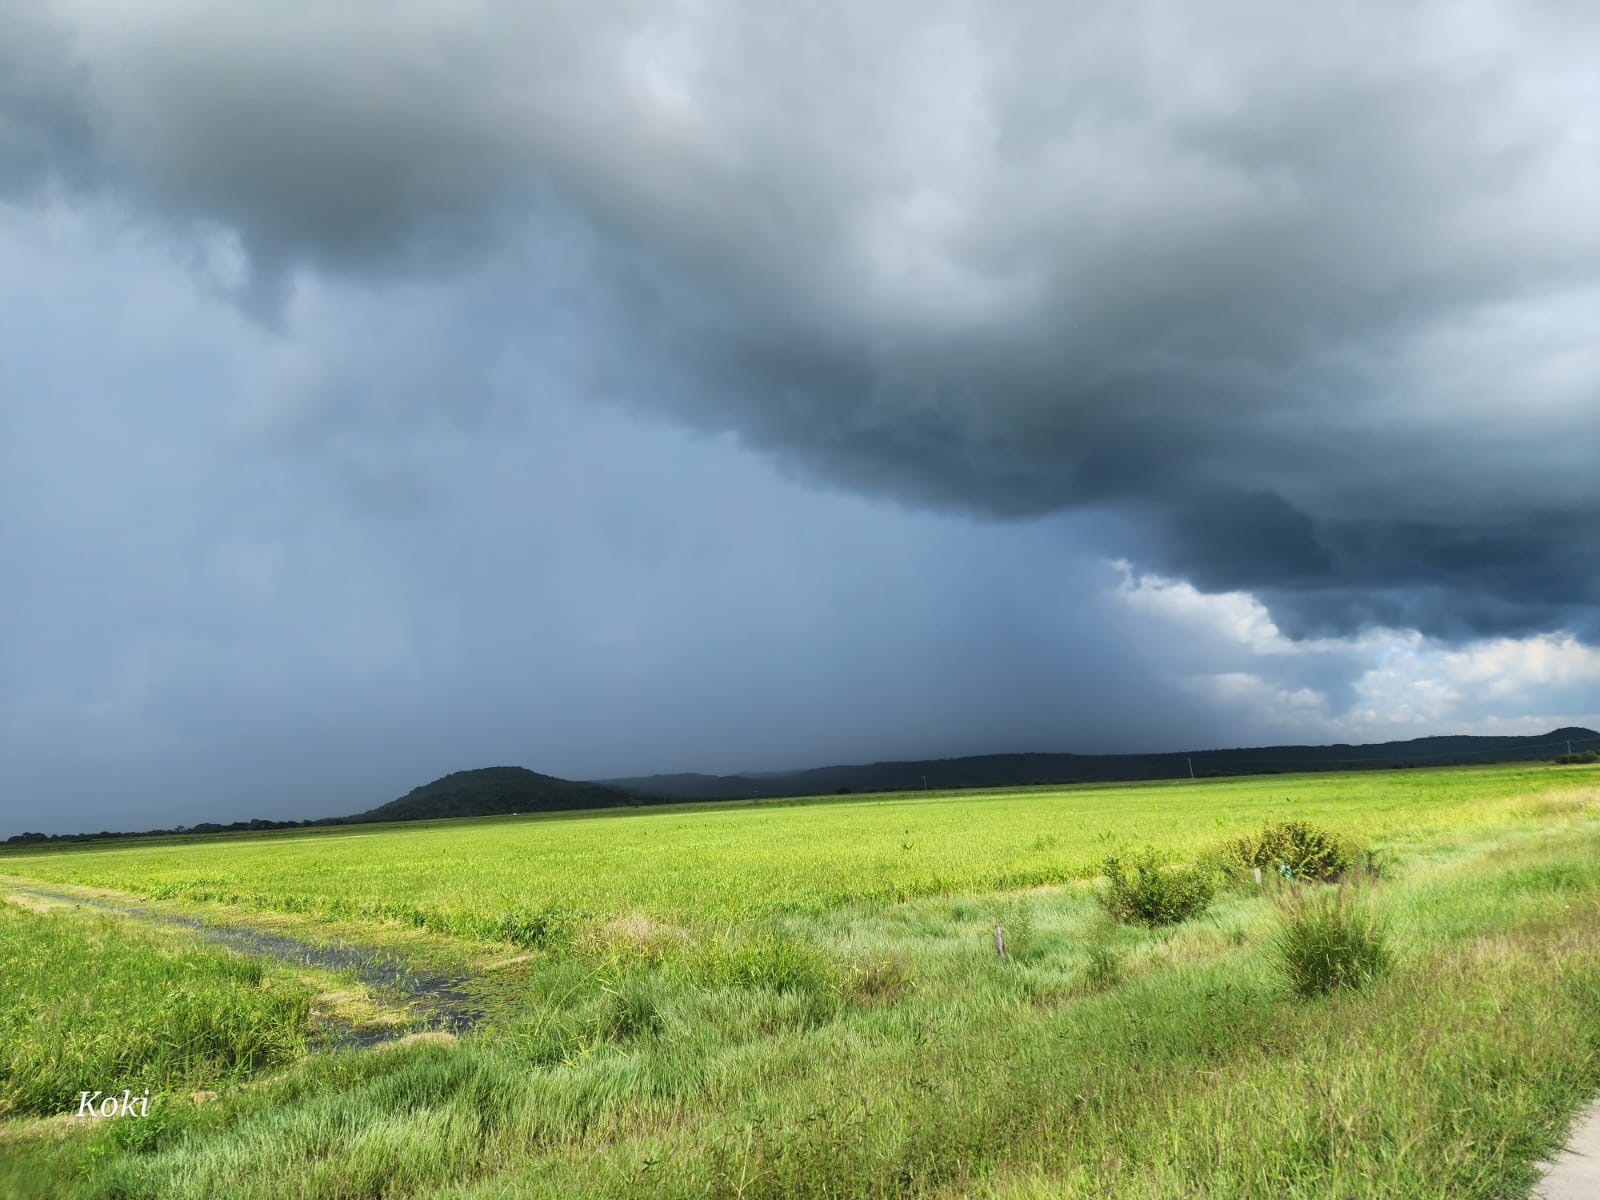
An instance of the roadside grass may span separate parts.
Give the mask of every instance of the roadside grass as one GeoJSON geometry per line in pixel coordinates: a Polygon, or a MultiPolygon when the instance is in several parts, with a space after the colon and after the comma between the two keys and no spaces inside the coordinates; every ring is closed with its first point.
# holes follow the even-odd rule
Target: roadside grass
{"type": "Polygon", "coordinates": [[[304,1052],[311,1029],[311,992],[270,974],[261,962],[215,949],[188,945],[108,916],[85,917],[65,911],[33,911],[0,901],[0,1117],[74,1112],[81,1091],[132,1092],[209,1088],[287,1062],[304,1052]]]}
{"type": "Polygon", "coordinates": [[[1271,944],[1279,966],[1292,990],[1305,999],[1341,989],[1363,987],[1386,971],[1391,962],[1385,919],[1380,916],[1369,892],[1342,881],[1336,886],[1322,887],[1291,884],[1279,890],[1275,897],[1280,919],[1271,944]]]}
{"type": "Polygon", "coordinates": [[[198,1109],[168,1100],[164,1125],[106,1121],[67,1140],[26,1142],[32,1153],[0,1160],[0,1192],[24,1197],[500,1198],[521,1197],[1059,1196],[1494,1197],[1517,1195],[1582,1099],[1600,1089],[1600,818],[1592,794],[1500,806],[1496,818],[1427,839],[1409,825],[1390,844],[1395,864],[1371,893],[1388,928],[1394,966],[1362,989],[1302,1000],[1280,971],[1271,944],[1280,917],[1261,888],[1226,887],[1202,917],[1160,929],[1111,924],[1090,881],[1007,891],[971,889],[895,902],[873,900],[756,921],[673,925],[641,916],[589,926],[571,941],[506,962],[485,981],[495,1000],[487,1027],[459,1044],[425,1041],[356,1054],[315,1056],[198,1109]],[[992,945],[995,922],[1024,933],[1003,963],[992,945]]]}

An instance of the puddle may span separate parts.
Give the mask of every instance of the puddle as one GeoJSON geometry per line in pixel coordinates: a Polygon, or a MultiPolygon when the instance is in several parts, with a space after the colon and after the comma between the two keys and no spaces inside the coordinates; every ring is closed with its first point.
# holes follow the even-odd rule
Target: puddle
{"type": "MultiPolygon", "coordinates": [[[[418,972],[399,959],[365,948],[346,944],[314,945],[283,934],[241,926],[221,925],[139,904],[76,896],[31,886],[25,887],[7,883],[3,890],[24,898],[80,907],[191,930],[203,941],[281,963],[349,973],[376,990],[415,1006],[423,1018],[421,1030],[446,1032],[455,1035],[465,1034],[487,1018],[483,1009],[467,990],[471,977],[418,972]]],[[[327,1029],[330,1049],[366,1048],[420,1032],[415,1023],[399,1028],[356,1028],[331,1024],[327,1029]]]]}

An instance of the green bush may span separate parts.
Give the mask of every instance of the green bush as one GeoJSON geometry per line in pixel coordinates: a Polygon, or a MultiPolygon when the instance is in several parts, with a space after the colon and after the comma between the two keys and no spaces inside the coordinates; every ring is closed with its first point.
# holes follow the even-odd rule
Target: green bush
{"type": "Polygon", "coordinates": [[[1362,857],[1360,849],[1342,837],[1324,828],[1297,820],[1268,823],[1258,834],[1246,835],[1229,844],[1223,856],[1228,863],[1247,869],[1258,868],[1295,880],[1335,881],[1347,875],[1362,857]]]}
{"type": "Polygon", "coordinates": [[[1343,884],[1339,888],[1308,890],[1295,885],[1283,890],[1276,899],[1281,919],[1271,944],[1288,984],[1297,995],[1308,998],[1346,987],[1359,988],[1383,972],[1390,963],[1386,927],[1368,895],[1358,895],[1355,889],[1343,884]]]}
{"type": "Polygon", "coordinates": [[[1216,880],[1213,870],[1198,865],[1168,868],[1154,850],[1148,848],[1125,859],[1121,854],[1112,854],[1105,859],[1101,868],[1107,882],[1099,897],[1101,904],[1114,919],[1127,923],[1155,926],[1179,923],[1204,911],[1214,897],[1216,880]]]}

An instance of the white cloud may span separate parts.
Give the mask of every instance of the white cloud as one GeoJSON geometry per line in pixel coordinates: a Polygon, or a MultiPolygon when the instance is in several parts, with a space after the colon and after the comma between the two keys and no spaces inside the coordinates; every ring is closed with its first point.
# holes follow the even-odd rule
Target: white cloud
{"type": "Polygon", "coordinates": [[[1187,582],[1148,574],[1136,576],[1130,562],[1117,560],[1112,565],[1124,576],[1115,591],[1129,607],[1173,625],[1232,643],[1258,656],[1293,652],[1296,646],[1280,632],[1266,607],[1248,593],[1236,592],[1203,594],[1187,582]]]}
{"type": "Polygon", "coordinates": [[[1135,572],[1126,561],[1112,563],[1121,576],[1112,593],[1126,607],[1177,637],[1170,662],[1183,688],[1231,710],[1261,730],[1344,740],[1377,740],[1446,733],[1528,734],[1564,725],[1600,726],[1600,650],[1565,632],[1487,639],[1456,646],[1428,637],[1413,629],[1374,628],[1348,638],[1291,639],[1274,623],[1266,606],[1247,592],[1204,594],[1187,582],[1135,572]],[[1321,683],[1330,673],[1342,679],[1343,689],[1321,683]]]}

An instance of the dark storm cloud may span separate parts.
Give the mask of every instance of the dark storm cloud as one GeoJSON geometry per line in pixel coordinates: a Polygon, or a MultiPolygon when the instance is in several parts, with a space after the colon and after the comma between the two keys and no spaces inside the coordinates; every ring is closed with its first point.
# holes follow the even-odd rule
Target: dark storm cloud
{"type": "Polygon", "coordinates": [[[26,0],[0,0],[0,197],[32,195],[53,180],[80,186],[92,175],[94,155],[86,83],[66,32],[26,0]]]}
{"type": "Polygon", "coordinates": [[[581,227],[599,249],[580,275],[523,280],[530,304],[567,291],[583,296],[620,341],[682,386],[625,388],[628,398],[743,437],[819,477],[913,502],[1004,517],[1099,505],[1139,515],[1145,560],[1213,587],[1257,590],[1292,629],[1344,628],[1396,616],[1443,635],[1582,623],[1598,603],[1600,367],[1590,346],[1600,311],[1600,100],[1587,51],[1600,31],[1593,6],[1541,3],[1300,8],[1150,3],[1112,14],[1096,5],[884,5],[774,12],[733,5],[449,5],[235,6],[222,17],[188,4],[67,6],[51,32],[15,3],[0,9],[5,44],[29,66],[5,77],[3,161],[36,176],[47,159],[69,183],[97,174],[106,193],[178,232],[220,227],[239,241],[242,300],[271,310],[295,271],[387,276],[482,261],[520,227],[581,227]]]}
{"type": "MultiPolygon", "coordinates": [[[[0,325],[1,395],[50,401],[0,404],[0,551],[12,563],[0,657],[0,838],[20,831],[143,827],[257,815],[297,818],[363,809],[453,769],[507,761],[577,778],[669,770],[771,769],[817,762],[1070,744],[1138,748],[1154,740],[1148,696],[1162,688],[1159,654],[1141,662],[1092,630],[1115,607],[1069,531],[1020,522],[999,530],[938,519],[776,478],[765,461],[723,440],[650,425],[584,403],[562,373],[586,368],[585,354],[564,361],[559,331],[533,334],[477,379],[471,421],[409,415],[378,446],[362,434],[375,393],[409,406],[408,379],[447,383],[432,340],[484,351],[471,334],[486,300],[312,295],[292,347],[211,303],[145,247],[8,236],[0,227],[0,278],[38,278],[28,305],[0,325]],[[93,305],[102,290],[129,297],[126,305],[93,305]]],[[[1161,735],[1187,741],[1221,738],[1224,719],[1179,696],[1161,705],[1161,735]]]]}

